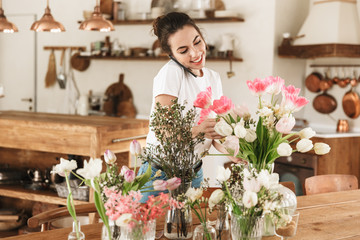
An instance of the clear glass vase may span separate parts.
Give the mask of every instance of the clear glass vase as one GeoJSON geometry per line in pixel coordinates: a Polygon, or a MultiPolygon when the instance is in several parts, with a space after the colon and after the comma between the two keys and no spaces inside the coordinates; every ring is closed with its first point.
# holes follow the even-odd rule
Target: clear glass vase
{"type": "Polygon", "coordinates": [[[121,233],[121,229],[120,226],[117,226],[114,221],[110,220],[109,219],[109,223],[110,235],[108,230],[106,226],[106,225],[103,224],[102,229],[101,240],[120,240],[121,233]]]}
{"type": "Polygon", "coordinates": [[[155,239],[156,229],[156,220],[154,219],[145,223],[140,221],[139,223],[135,221],[131,223],[128,224],[132,226],[121,227],[121,235],[120,240],[153,240],[155,239]]]}
{"type": "Polygon", "coordinates": [[[76,230],[76,224],[74,220],[73,225],[72,233],[71,231],[68,236],[68,240],[85,240],[85,236],[83,232],[81,232],[81,228],[80,225],[81,225],[79,221],[77,221],[78,225],[78,233],[76,230]]]}
{"type": "Polygon", "coordinates": [[[233,214],[232,213],[231,220],[231,231],[232,239],[243,240],[259,240],[262,238],[263,220],[263,216],[244,216],[233,214]]]}
{"type": "Polygon", "coordinates": [[[215,225],[216,232],[217,238],[219,240],[226,240],[230,239],[230,229],[228,217],[228,212],[226,208],[226,204],[225,203],[221,203],[223,204],[218,205],[217,215],[217,219],[215,225]]]}
{"type": "Polygon", "coordinates": [[[198,225],[195,229],[193,235],[193,240],[216,240],[216,231],[214,227],[213,227],[209,224],[205,223],[205,224],[198,225]]]}
{"type": "MultiPolygon", "coordinates": [[[[193,234],[192,223],[192,214],[191,210],[189,206],[185,206],[180,209],[173,207],[167,211],[165,218],[164,229],[164,235],[169,239],[187,239],[191,238],[193,234]]],[[[186,193],[186,191],[191,187],[191,182],[183,182],[178,188],[173,191],[170,191],[170,196],[175,199],[178,199],[178,196],[186,193]]]]}

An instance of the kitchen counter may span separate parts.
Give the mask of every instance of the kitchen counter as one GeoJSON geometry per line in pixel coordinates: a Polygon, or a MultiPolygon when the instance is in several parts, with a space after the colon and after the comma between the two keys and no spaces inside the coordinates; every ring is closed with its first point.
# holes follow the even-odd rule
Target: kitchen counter
{"type": "Polygon", "coordinates": [[[102,116],[86,116],[59,114],[10,111],[1,111],[0,116],[0,147],[23,149],[48,152],[71,154],[94,157],[100,157],[108,149],[114,152],[125,152],[129,151],[129,145],[132,140],[136,139],[145,141],[148,130],[149,121],[145,120],[102,116]]]}
{"type": "MultiPolygon", "coordinates": [[[[336,127],[325,126],[313,125],[315,126],[310,125],[309,127],[311,127],[316,133],[315,137],[322,138],[341,138],[356,137],[360,137],[360,130],[358,129],[353,129],[348,132],[344,132],[344,133],[336,131],[336,127]]],[[[301,127],[303,128],[294,128],[293,131],[299,131],[306,127],[301,127]]]]}

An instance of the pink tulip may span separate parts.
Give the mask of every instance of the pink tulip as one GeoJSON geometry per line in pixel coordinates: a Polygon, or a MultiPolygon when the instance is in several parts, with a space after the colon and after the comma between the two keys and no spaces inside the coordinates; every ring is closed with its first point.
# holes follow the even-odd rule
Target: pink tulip
{"type": "Polygon", "coordinates": [[[210,104],[211,106],[212,94],[211,87],[207,87],[205,91],[200,92],[197,96],[196,100],[194,102],[194,106],[200,108],[209,108],[210,104]]]}
{"type": "Polygon", "coordinates": [[[135,177],[135,172],[133,170],[129,170],[125,172],[124,177],[125,181],[130,183],[134,181],[135,177]]]}
{"type": "Polygon", "coordinates": [[[234,113],[231,115],[235,118],[234,119],[238,118],[236,116],[238,116],[241,118],[249,114],[249,112],[248,107],[244,104],[240,105],[233,106],[235,107],[232,109],[232,113],[234,113]],[[233,114],[237,115],[235,116],[233,114]]]}
{"type": "Polygon", "coordinates": [[[271,76],[266,79],[269,81],[269,84],[266,89],[266,92],[272,95],[276,95],[280,93],[281,92],[285,82],[285,80],[279,77],[273,77],[271,76]]]}
{"type": "Polygon", "coordinates": [[[253,94],[257,96],[261,96],[266,90],[266,89],[270,83],[268,79],[263,79],[257,78],[252,81],[249,81],[249,80],[246,82],[249,89],[253,94]]]}
{"type": "Polygon", "coordinates": [[[285,105],[286,105],[288,109],[289,109],[293,112],[297,112],[298,111],[309,102],[305,97],[301,97],[294,94],[285,94],[285,101],[284,101],[280,104],[285,105]]]}
{"type": "Polygon", "coordinates": [[[234,152],[233,156],[236,157],[236,156],[239,152],[239,138],[238,138],[235,136],[228,136],[227,138],[226,136],[226,141],[222,144],[226,147],[224,148],[232,149],[234,152]]]}
{"type": "Polygon", "coordinates": [[[282,93],[283,91],[283,95],[290,94],[290,95],[294,95],[298,96],[298,95],[300,92],[300,88],[296,88],[292,85],[287,86],[289,87],[283,86],[282,93]]]}
{"type": "Polygon", "coordinates": [[[179,187],[181,183],[181,179],[176,177],[175,177],[173,178],[172,178],[168,180],[167,181],[167,189],[170,190],[174,190],[179,187]]]}
{"type": "Polygon", "coordinates": [[[159,191],[163,191],[167,189],[167,187],[168,183],[166,181],[162,180],[156,180],[153,182],[153,186],[154,190],[159,191]]]}
{"type": "Polygon", "coordinates": [[[136,140],[133,140],[130,144],[130,153],[133,155],[137,156],[141,154],[141,147],[140,143],[136,140]]]}
{"type": "Polygon", "coordinates": [[[111,151],[110,150],[106,150],[104,154],[104,158],[106,163],[112,165],[116,162],[117,159],[115,154],[111,151]]]}
{"type": "Polygon", "coordinates": [[[225,96],[221,96],[221,98],[213,101],[213,105],[209,106],[211,107],[209,108],[217,114],[220,115],[224,115],[228,113],[233,107],[233,103],[232,103],[231,99],[230,99],[225,96]]]}
{"type": "Polygon", "coordinates": [[[201,109],[200,116],[200,120],[198,121],[198,125],[199,125],[207,118],[211,111],[208,107],[207,109],[201,109]]]}
{"type": "Polygon", "coordinates": [[[125,166],[122,166],[120,173],[120,175],[124,176],[126,172],[130,170],[127,166],[123,165],[125,166]]]}
{"type": "Polygon", "coordinates": [[[278,132],[286,134],[290,132],[295,125],[296,121],[294,117],[292,115],[290,116],[285,116],[280,119],[277,123],[275,127],[278,132]]]}

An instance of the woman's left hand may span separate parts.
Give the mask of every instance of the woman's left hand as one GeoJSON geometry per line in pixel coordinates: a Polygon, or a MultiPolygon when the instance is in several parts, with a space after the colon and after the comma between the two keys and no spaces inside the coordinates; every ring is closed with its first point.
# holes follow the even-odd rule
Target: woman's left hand
{"type": "Polygon", "coordinates": [[[200,132],[203,132],[205,134],[205,138],[212,139],[220,139],[224,137],[220,135],[215,131],[215,129],[214,128],[216,124],[216,119],[214,118],[208,118],[204,120],[200,125],[193,127],[192,134],[193,132],[193,136],[197,136],[200,132]]]}

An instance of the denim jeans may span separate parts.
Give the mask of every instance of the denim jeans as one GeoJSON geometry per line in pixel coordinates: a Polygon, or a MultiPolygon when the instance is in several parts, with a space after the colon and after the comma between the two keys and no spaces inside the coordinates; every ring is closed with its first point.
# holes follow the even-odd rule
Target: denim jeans
{"type": "MultiPolygon", "coordinates": [[[[143,186],[148,190],[152,190],[154,191],[142,193],[143,196],[140,202],[145,203],[148,199],[148,197],[152,195],[157,196],[161,193],[160,192],[168,193],[168,190],[162,191],[155,191],[152,186],[154,181],[157,180],[167,180],[165,173],[162,171],[160,176],[155,178],[150,181],[149,181],[143,186]]],[[[199,188],[203,179],[203,169],[201,168],[196,174],[196,175],[192,182],[191,186],[194,188],[199,188]]],[[[148,168],[149,164],[148,162],[144,162],[141,166],[139,170],[138,175],[144,174],[148,168]]],[[[151,165],[152,174],[151,172],[151,177],[153,177],[158,170],[152,166],[151,165]]]]}

